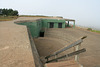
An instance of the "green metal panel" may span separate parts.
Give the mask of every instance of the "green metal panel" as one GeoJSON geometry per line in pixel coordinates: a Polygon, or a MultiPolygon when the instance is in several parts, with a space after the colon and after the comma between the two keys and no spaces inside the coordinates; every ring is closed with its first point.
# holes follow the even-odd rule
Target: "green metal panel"
{"type": "Polygon", "coordinates": [[[39,33],[41,28],[40,24],[37,22],[26,22],[22,23],[16,23],[20,25],[24,25],[28,26],[29,29],[32,35],[32,37],[39,37],[39,33]]]}
{"type": "Polygon", "coordinates": [[[50,24],[48,23],[53,22],[54,22],[54,28],[58,28],[58,23],[62,23],[62,28],[65,28],[65,20],[63,19],[41,19],[43,24],[42,27],[45,28],[49,28],[50,24]]]}
{"type": "Polygon", "coordinates": [[[16,23],[20,25],[24,25],[28,26],[29,29],[32,35],[32,37],[39,37],[40,32],[45,32],[45,29],[48,28],[49,28],[50,24],[48,23],[53,22],[54,22],[54,28],[58,28],[58,23],[62,23],[62,28],[65,28],[65,20],[61,19],[62,20],[54,19],[41,19],[39,20],[35,21],[37,22],[28,22],[16,23]]]}
{"type": "Polygon", "coordinates": [[[54,23],[54,28],[58,28],[58,23],[54,23]]]}

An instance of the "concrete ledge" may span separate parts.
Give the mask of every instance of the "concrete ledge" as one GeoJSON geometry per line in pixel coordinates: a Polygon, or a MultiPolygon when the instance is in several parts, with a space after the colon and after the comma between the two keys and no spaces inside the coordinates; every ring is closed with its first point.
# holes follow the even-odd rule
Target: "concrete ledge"
{"type": "Polygon", "coordinates": [[[67,61],[58,62],[50,63],[46,64],[45,67],[80,67],[80,65],[76,62],[73,60],[69,60],[67,61]]]}
{"type": "MultiPolygon", "coordinates": [[[[28,31],[30,42],[33,55],[35,64],[36,67],[43,67],[43,65],[41,61],[40,62],[40,58],[37,50],[35,44],[31,35],[30,31],[28,30],[28,31]]],[[[26,28],[28,29],[28,27],[26,28]]]]}
{"type": "Polygon", "coordinates": [[[14,21],[7,21],[5,22],[0,22],[0,67],[36,67],[35,64],[34,59],[32,53],[31,45],[30,44],[29,37],[28,35],[26,26],[17,25],[12,22],[14,21]]]}

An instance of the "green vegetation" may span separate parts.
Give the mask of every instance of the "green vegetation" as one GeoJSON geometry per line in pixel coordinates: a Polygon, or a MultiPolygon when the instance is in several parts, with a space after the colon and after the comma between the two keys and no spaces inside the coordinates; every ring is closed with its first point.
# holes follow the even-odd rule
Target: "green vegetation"
{"type": "Polygon", "coordinates": [[[96,30],[90,30],[93,32],[100,33],[100,31],[96,30]]]}
{"type": "Polygon", "coordinates": [[[93,30],[92,28],[88,28],[87,30],[93,32],[100,33],[100,31],[98,30],[93,30]]]}
{"type": "Polygon", "coordinates": [[[18,18],[18,16],[0,16],[0,21],[8,21],[13,20],[18,18]]]}
{"type": "Polygon", "coordinates": [[[91,28],[86,29],[90,31],[93,29],[91,28]]]}
{"type": "Polygon", "coordinates": [[[18,11],[16,10],[11,9],[7,9],[3,8],[5,9],[0,9],[0,21],[8,21],[13,20],[18,18],[18,11]]]}
{"type": "Polygon", "coordinates": [[[5,9],[0,9],[0,15],[3,16],[18,16],[18,11],[16,10],[11,9],[7,9],[3,8],[5,9]]]}

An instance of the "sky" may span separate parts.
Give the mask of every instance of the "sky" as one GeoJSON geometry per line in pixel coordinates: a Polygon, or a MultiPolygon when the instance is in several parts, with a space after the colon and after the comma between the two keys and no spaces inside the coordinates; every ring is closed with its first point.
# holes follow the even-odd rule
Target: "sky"
{"type": "Polygon", "coordinates": [[[75,19],[76,21],[76,25],[78,25],[88,27],[95,28],[100,30],[100,0],[0,0],[0,8],[11,8],[15,10],[18,10],[19,14],[22,15],[40,15],[55,16],[63,16],[64,18],[71,19],[75,19]]]}

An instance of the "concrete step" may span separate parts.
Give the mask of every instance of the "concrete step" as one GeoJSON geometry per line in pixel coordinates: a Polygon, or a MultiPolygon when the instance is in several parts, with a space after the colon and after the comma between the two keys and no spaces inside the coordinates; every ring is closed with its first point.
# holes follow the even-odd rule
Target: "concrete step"
{"type": "Polygon", "coordinates": [[[78,64],[79,63],[74,60],[70,60],[68,61],[57,62],[49,63],[45,64],[45,67],[80,67],[82,65],[78,64]]]}

